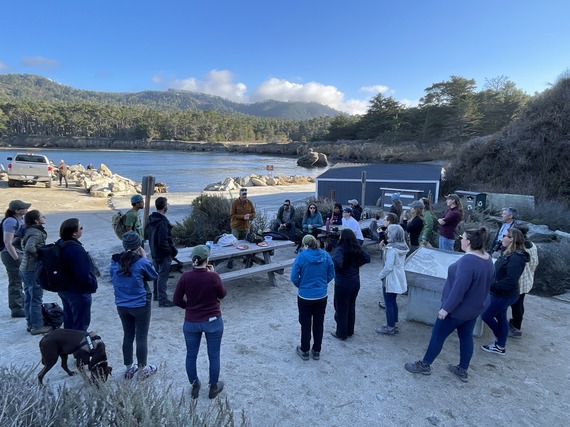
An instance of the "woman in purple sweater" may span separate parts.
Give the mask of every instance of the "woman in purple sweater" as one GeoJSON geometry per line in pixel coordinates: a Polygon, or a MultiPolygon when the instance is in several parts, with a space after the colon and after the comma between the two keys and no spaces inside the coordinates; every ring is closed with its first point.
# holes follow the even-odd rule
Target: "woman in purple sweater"
{"type": "Polygon", "coordinates": [[[193,270],[183,273],[178,282],[173,297],[173,302],[176,306],[185,309],[185,319],[183,330],[187,348],[186,363],[187,376],[192,386],[191,395],[194,399],[198,398],[201,385],[198,377],[196,363],[203,332],[206,336],[209,365],[209,398],[213,399],[223,390],[224,384],[219,380],[220,364],[220,349],[224,326],[219,301],[225,297],[227,292],[219,276],[208,263],[210,249],[204,245],[194,246],[191,256],[193,264],[193,270]]]}
{"type": "Polygon", "coordinates": [[[487,230],[484,226],[478,229],[467,230],[461,237],[461,249],[467,253],[456,262],[449,266],[447,279],[444,285],[442,294],[441,307],[434,325],[430,342],[427,350],[422,360],[405,364],[405,369],[412,373],[431,374],[431,365],[440,352],[446,339],[453,331],[457,330],[460,346],[460,365],[448,365],[449,370],[464,382],[468,381],[467,370],[474,350],[473,332],[477,317],[483,312],[490,287],[494,281],[495,271],[491,257],[485,251],[485,246],[487,230]]]}

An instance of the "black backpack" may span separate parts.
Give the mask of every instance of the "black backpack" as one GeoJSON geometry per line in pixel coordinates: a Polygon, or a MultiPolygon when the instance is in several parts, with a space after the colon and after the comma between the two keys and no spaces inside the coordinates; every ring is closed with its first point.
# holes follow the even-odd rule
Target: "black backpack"
{"type": "Polygon", "coordinates": [[[67,276],[64,270],[61,258],[61,249],[72,242],[67,241],[60,244],[56,243],[46,245],[38,248],[37,250],[36,277],[38,282],[42,288],[48,291],[56,292],[65,291],[68,281],[67,276]]]}
{"type": "Polygon", "coordinates": [[[44,321],[44,326],[50,326],[55,328],[59,328],[63,323],[63,319],[64,315],[63,310],[57,303],[42,303],[42,314],[44,321]]]}

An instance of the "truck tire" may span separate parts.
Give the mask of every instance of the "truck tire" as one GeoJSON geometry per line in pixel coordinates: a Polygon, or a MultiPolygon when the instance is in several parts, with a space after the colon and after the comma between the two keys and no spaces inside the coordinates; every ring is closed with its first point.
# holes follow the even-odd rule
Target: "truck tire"
{"type": "Polygon", "coordinates": [[[8,179],[8,187],[15,187],[16,185],[16,180],[8,179]]]}

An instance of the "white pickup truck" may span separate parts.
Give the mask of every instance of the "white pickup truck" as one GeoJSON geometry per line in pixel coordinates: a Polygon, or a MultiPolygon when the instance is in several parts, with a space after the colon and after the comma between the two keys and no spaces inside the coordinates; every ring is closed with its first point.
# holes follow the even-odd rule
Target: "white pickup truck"
{"type": "Polygon", "coordinates": [[[47,157],[43,155],[28,153],[17,153],[14,158],[12,157],[6,157],[10,162],[7,167],[8,179],[8,187],[14,187],[19,183],[35,184],[38,182],[43,182],[47,188],[50,188],[52,183],[52,168],[47,157]]]}

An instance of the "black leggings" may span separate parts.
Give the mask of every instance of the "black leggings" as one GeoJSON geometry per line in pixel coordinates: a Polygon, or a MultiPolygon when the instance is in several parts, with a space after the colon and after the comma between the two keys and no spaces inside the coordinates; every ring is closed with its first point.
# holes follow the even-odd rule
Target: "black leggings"
{"type": "Polygon", "coordinates": [[[512,306],[511,304],[512,318],[510,324],[515,328],[520,330],[522,325],[523,318],[524,312],[524,298],[526,294],[520,294],[518,299],[512,306]]]}

